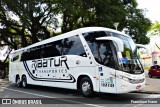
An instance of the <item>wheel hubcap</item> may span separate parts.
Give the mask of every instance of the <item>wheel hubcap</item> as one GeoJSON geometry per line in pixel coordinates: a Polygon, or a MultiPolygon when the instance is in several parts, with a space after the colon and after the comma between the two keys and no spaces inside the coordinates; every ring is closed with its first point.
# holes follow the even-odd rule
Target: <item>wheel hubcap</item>
{"type": "Polygon", "coordinates": [[[86,81],[82,84],[82,88],[83,92],[87,92],[90,88],[90,83],[86,81]]]}
{"type": "Polygon", "coordinates": [[[20,79],[17,80],[17,85],[21,84],[20,83],[20,79]]]}
{"type": "Polygon", "coordinates": [[[27,86],[26,85],[26,81],[24,79],[23,83],[23,87],[27,86]]]}

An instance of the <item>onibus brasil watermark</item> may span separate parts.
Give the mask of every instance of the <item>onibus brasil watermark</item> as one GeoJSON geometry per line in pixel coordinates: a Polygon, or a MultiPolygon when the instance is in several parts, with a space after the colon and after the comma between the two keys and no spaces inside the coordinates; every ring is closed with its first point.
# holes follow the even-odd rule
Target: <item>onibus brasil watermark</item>
{"type": "Polygon", "coordinates": [[[8,99],[2,99],[1,102],[2,100],[1,104],[42,104],[42,100],[40,99],[12,99],[6,98],[8,99]]]}

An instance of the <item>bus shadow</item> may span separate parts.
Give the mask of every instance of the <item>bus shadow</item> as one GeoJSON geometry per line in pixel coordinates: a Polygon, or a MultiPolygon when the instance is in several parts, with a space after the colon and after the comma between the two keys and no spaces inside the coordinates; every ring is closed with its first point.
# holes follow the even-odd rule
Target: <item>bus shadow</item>
{"type": "MultiPolygon", "coordinates": [[[[23,89],[26,90],[39,91],[46,93],[54,93],[67,95],[80,96],[81,95],[79,91],[70,89],[59,88],[55,87],[40,86],[38,85],[28,85],[26,89],[24,87],[23,89]]],[[[14,84],[13,86],[16,88],[18,88],[22,89],[23,88],[22,87],[19,87],[14,84]]]]}
{"type": "MultiPolygon", "coordinates": [[[[129,93],[125,94],[109,94],[95,93],[94,97],[90,98],[82,97],[81,93],[80,92],[80,91],[68,89],[52,87],[42,86],[33,85],[29,85],[27,89],[23,89],[25,90],[29,90],[33,92],[36,91],[36,92],[40,92],[44,94],[46,93],[50,95],[53,93],[53,94],[57,94],[66,95],[69,97],[59,98],[60,99],[64,99],[77,102],[80,102],[92,104],[127,104],[132,102],[130,101],[136,99],[136,100],[140,99],[138,95],[134,95],[129,93]],[[72,97],[72,96],[76,96],[77,97],[72,97]]],[[[13,86],[11,87],[18,87],[15,85],[13,86]]],[[[66,103],[71,103],[72,105],[72,102],[68,102],[66,103]]]]}

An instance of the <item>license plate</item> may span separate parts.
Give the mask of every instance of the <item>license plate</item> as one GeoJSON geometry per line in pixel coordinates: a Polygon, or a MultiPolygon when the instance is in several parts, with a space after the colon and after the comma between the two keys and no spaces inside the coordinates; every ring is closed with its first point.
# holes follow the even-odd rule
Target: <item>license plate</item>
{"type": "Polygon", "coordinates": [[[141,87],[141,85],[139,85],[135,88],[138,89],[142,88],[141,87]]]}

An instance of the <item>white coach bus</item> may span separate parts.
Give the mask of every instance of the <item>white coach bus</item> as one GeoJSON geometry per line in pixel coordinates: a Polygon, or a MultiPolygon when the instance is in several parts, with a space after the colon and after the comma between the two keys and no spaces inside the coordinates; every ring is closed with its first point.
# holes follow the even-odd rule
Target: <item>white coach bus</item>
{"type": "Polygon", "coordinates": [[[87,28],[82,28],[47,39],[24,48],[15,51],[10,54],[9,76],[9,80],[15,83],[19,86],[25,87],[29,84],[45,86],[65,88],[72,89],[78,89],[82,91],[83,96],[89,97],[93,95],[94,92],[111,93],[116,93],[114,94],[122,93],[126,93],[139,90],[145,87],[145,75],[144,70],[140,61],[137,56],[137,45],[133,41],[131,37],[118,31],[106,28],[100,27],[85,27],[87,28]]]}

